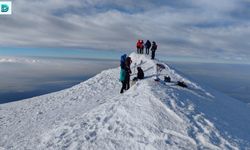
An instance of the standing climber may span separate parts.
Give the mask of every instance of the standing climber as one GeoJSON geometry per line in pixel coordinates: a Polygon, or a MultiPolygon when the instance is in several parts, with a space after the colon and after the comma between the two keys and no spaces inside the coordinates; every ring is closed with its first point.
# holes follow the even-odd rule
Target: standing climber
{"type": "Polygon", "coordinates": [[[126,74],[125,67],[126,67],[125,63],[127,55],[125,54],[121,56],[120,65],[121,68],[120,73],[120,80],[122,83],[122,87],[120,91],[120,93],[123,93],[126,88],[125,79],[126,74]]]}
{"type": "Polygon", "coordinates": [[[145,44],[146,54],[149,55],[149,50],[151,46],[151,43],[148,39],[145,44]]]}
{"type": "Polygon", "coordinates": [[[157,46],[154,40],[152,43],[151,51],[152,51],[151,59],[154,59],[155,57],[155,51],[157,50],[157,46]]]}
{"type": "Polygon", "coordinates": [[[132,62],[131,58],[129,57],[127,57],[125,63],[125,86],[126,88],[124,89],[128,90],[130,87],[130,74],[132,73],[130,67],[130,66],[132,62]]]}
{"type": "Polygon", "coordinates": [[[140,42],[140,54],[143,54],[144,50],[144,43],[142,39],[140,42]]]}
{"type": "Polygon", "coordinates": [[[141,40],[138,40],[136,45],[137,49],[137,52],[139,55],[140,51],[140,46],[141,48],[140,43],[141,45],[141,40]]]}

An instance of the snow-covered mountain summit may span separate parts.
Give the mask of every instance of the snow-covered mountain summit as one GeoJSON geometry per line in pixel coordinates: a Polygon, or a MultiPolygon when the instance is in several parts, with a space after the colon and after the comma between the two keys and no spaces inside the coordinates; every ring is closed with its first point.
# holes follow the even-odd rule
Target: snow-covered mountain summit
{"type": "Polygon", "coordinates": [[[158,82],[154,81],[157,60],[151,60],[146,56],[132,53],[132,70],[135,77],[135,67],[139,65],[145,72],[145,79],[137,82],[127,91],[123,94],[119,93],[121,86],[119,79],[119,68],[107,70],[84,82],[71,88],[57,92],[21,101],[10,103],[0,105],[0,149],[68,149],[105,149],[109,150],[126,149],[154,149],[156,150],[175,149],[250,149],[250,110],[249,106],[210,89],[205,89],[183,77],[164,64],[166,68],[159,77],[163,80],[163,76],[168,75],[172,78],[173,82],[179,81],[183,81],[188,84],[188,88],[183,88],[178,86],[173,83],[158,82]]]}

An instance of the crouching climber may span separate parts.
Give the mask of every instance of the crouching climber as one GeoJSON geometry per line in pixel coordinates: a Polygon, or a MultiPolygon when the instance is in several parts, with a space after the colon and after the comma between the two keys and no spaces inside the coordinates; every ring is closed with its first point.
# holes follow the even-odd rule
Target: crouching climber
{"type": "Polygon", "coordinates": [[[139,79],[144,79],[144,72],[141,67],[137,67],[137,77],[134,78],[133,81],[137,81],[139,79]]]}
{"type": "Polygon", "coordinates": [[[144,79],[144,73],[141,67],[137,67],[137,72],[138,70],[137,74],[137,78],[140,79],[144,79]]]}

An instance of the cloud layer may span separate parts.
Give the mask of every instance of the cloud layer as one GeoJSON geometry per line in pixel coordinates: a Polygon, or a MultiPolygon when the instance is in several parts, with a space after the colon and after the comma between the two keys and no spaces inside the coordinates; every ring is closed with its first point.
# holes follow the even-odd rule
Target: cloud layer
{"type": "Polygon", "coordinates": [[[123,50],[134,49],[136,39],[147,39],[154,40],[158,42],[161,53],[171,56],[184,56],[204,58],[220,58],[236,61],[249,61],[250,55],[250,44],[249,40],[250,34],[250,12],[249,8],[250,4],[250,0],[222,0],[218,1],[204,0],[192,0],[188,1],[182,0],[173,1],[169,0],[158,0],[154,1],[150,0],[75,0],[48,0],[44,1],[34,0],[13,0],[13,15],[9,16],[0,16],[0,27],[5,30],[0,30],[0,43],[2,46],[43,47],[75,47],[105,50],[123,50]]]}
{"type": "Polygon", "coordinates": [[[21,91],[31,91],[42,85],[48,84],[53,85],[54,83],[78,81],[79,82],[96,74],[103,70],[111,67],[115,67],[119,65],[119,62],[113,61],[98,60],[84,59],[64,59],[66,58],[57,59],[42,57],[44,58],[32,57],[0,57],[0,75],[1,73],[0,80],[1,84],[0,85],[0,102],[1,100],[1,93],[10,92],[21,91]]]}

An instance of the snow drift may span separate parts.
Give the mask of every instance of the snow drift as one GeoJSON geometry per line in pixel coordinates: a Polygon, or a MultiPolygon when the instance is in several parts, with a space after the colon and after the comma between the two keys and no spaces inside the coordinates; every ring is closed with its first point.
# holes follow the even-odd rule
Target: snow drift
{"type": "Polygon", "coordinates": [[[119,68],[112,69],[104,71],[87,81],[68,89],[53,93],[17,102],[9,103],[0,105],[0,149],[68,149],[105,149],[109,150],[126,149],[151,149],[149,150],[182,149],[250,149],[250,107],[241,102],[214,91],[208,88],[201,87],[197,84],[183,77],[170,68],[165,64],[166,69],[161,73],[160,77],[162,80],[164,75],[169,75],[173,81],[172,83],[156,82],[154,80],[157,60],[151,60],[146,56],[133,53],[131,55],[133,61],[132,66],[133,76],[135,76],[135,67],[139,65],[145,72],[145,79],[137,82],[127,91],[123,94],[119,93],[121,86],[119,79],[119,68]],[[182,81],[187,83],[189,88],[184,88],[176,86],[173,82],[182,81]]]}

